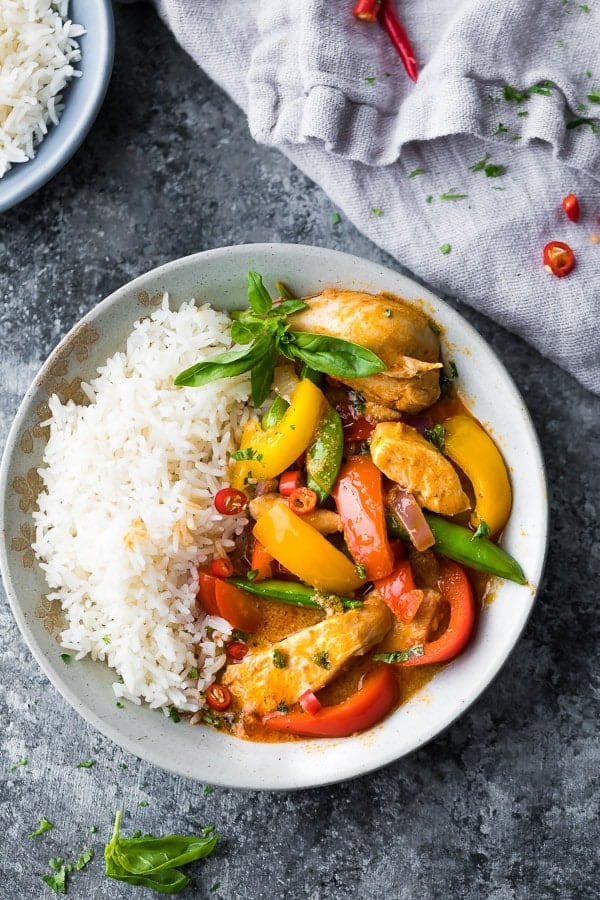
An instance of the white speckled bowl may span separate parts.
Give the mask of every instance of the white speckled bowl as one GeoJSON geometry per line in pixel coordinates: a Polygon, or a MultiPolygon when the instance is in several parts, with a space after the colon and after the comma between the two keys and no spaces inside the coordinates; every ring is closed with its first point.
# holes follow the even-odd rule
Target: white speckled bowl
{"type": "Polygon", "coordinates": [[[0,213],[23,201],[45,184],[68,162],[86,137],[100,109],[111,77],[114,53],[114,24],[111,0],[69,0],[68,19],[86,28],[86,34],[77,39],[81,50],[81,61],[74,66],[82,73],[80,77],[73,78],[63,93],[64,109],[57,125],[51,125],[47,135],[37,148],[34,158],[24,163],[15,164],[0,180],[0,213]]]}
{"type": "Polygon", "coordinates": [[[171,262],[135,279],[99,304],[65,337],[46,362],[25,397],[11,429],[0,472],[0,509],[4,538],[0,548],[1,571],[16,620],[35,658],[65,699],[94,726],[130,752],[164,768],[198,780],[236,788],[267,789],[299,789],[345,780],[385,765],[413,751],[435,737],[474,702],[498,672],[518,640],[530,614],[543,568],[547,536],[547,503],[544,467],[536,435],[523,401],[505,369],[479,334],[457,312],[412,281],[380,265],[327,249],[293,245],[263,244],[216,249],[171,262]],[[501,543],[520,561],[530,583],[524,587],[497,579],[494,601],[485,607],[469,650],[439,673],[426,687],[379,726],[355,738],[261,745],[232,738],[211,729],[174,723],[159,712],[127,705],[126,711],[116,708],[108,667],[88,660],[64,665],[56,638],[57,620],[45,596],[45,581],[31,553],[31,513],[40,484],[36,470],[42,459],[45,437],[39,423],[46,417],[48,395],[75,396],[80,379],[90,380],[98,366],[123,346],[135,320],[151,311],[162,291],[169,291],[173,305],[195,296],[227,310],[245,305],[246,272],[251,269],[261,272],[268,287],[281,278],[302,296],[317,292],[326,286],[388,291],[419,302],[444,329],[444,353],[458,364],[460,390],[475,415],[491,429],[510,469],[514,494],[513,512],[501,543]]]}

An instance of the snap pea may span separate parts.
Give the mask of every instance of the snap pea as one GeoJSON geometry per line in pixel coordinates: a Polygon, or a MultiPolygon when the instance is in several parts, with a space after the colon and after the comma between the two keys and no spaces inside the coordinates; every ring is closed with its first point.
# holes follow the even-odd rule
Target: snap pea
{"type": "Polygon", "coordinates": [[[316,492],[319,504],[323,503],[329,495],[338,475],[342,459],[344,442],[343,427],[340,416],[335,409],[329,406],[318,424],[314,441],[307,450],[306,457],[307,486],[316,492]]]}
{"type": "MultiPolygon", "coordinates": [[[[473,538],[473,532],[467,528],[448,521],[440,516],[424,511],[425,517],[435,539],[435,545],[431,548],[440,554],[474,569],[492,574],[523,585],[528,582],[518,562],[497,544],[484,538],[473,538]]],[[[389,511],[386,517],[388,531],[392,536],[407,540],[409,536],[389,511]]]]}
{"type": "MultiPolygon", "coordinates": [[[[239,576],[232,576],[226,581],[248,592],[266,599],[290,605],[312,609],[322,609],[327,605],[326,601],[328,597],[334,595],[324,595],[309,586],[300,583],[274,579],[268,579],[258,582],[239,576]],[[322,597],[324,602],[319,602],[318,597],[322,597]]],[[[358,608],[362,607],[362,601],[349,597],[335,595],[344,609],[358,608]]]]}
{"type": "Polygon", "coordinates": [[[274,399],[271,405],[261,418],[261,428],[265,431],[274,426],[279,422],[289,407],[289,404],[279,393],[274,399]]]}

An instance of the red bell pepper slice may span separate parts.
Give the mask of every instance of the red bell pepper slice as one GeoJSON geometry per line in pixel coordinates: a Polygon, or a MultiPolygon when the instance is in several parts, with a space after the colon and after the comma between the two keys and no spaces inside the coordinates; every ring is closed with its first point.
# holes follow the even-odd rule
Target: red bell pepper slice
{"type": "Polygon", "coordinates": [[[423,598],[423,592],[416,589],[411,565],[409,560],[401,559],[396,565],[392,573],[385,578],[374,582],[377,592],[391,610],[402,622],[407,624],[412,621],[423,598]]]}
{"type": "Polygon", "coordinates": [[[342,521],[344,536],[350,552],[354,560],[365,568],[365,572],[367,580],[377,580],[389,575],[394,566],[394,557],[387,534],[384,509],[382,474],[369,456],[358,456],[350,459],[342,465],[337,481],[332,492],[342,521]]]}
{"type": "Polygon", "coordinates": [[[322,708],[313,714],[302,713],[265,716],[262,721],[265,727],[278,731],[317,737],[346,737],[369,728],[381,721],[395,706],[399,697],[399,688],[396,676],[391,666],[382,665],[369,672],[365,677],[362,685],[356,693],[346,700],[338,704],[322,708]]]}
{"type": "Polygon", "coordinates": [[[244,591],[221,578],[216,578],[205,572],[199,572],[199,585],[198,596],[202,605],[208,614],[220,616],[225,619],[234,627],[242,631],[253,632],[257,630],[261,620],[261,616],[259,608],[253,599],[244,591]]]}
{"type": "Polygon", "coordinates": [[[476,604],[474,592],[465,570],[456,562],[446,559],[440,559],[440,574],[437,583],[443,597],[450,605],[450,616],[447,628],[441,636],[435,640],[425,643],[423,655],[405,661],[400,665],[409,666],[446,662],[460,654],[467,644],[473,632],[476,619],[476,604]]]}

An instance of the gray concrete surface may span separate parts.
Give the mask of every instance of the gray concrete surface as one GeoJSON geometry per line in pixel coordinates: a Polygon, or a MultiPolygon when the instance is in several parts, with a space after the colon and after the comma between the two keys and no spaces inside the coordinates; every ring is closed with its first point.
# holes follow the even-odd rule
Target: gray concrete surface
{"type": "MultiPolygon", "coordinates": [[[[51,857],[75,858],[89,845],[97,851],[94,862],[70,878],[70,898],[121,898],[153,896],[146,890],[106,880],[101,854],[117,805],[127,810],[129,827],[161,833],[214,824],[223,838],[213,857],[193,867],[193,884],[183,896],[202,898],[405,898],[489,900],[599,897],[598,642],[600,401],[518,339],[463,306],[461,310],[494,346],[519,384],[538,430],[547,462],[552,511],[549,557],[543,589],[527,631],[501,674],[469,712],[429,746],[379,772],[337,786],[290,794],[230,791],[187,781],[139,761],[91,729],[52,688],[29,654],[2,593],[0,600],[0,897],[15,900],[53,896],[41,879],[51,857]],[[26,837],[44,815],[55,824],[53,830],[35,840],[26,837]],[[96,759],[93,769],[75,768],[81,759],[96,759]],[[24,757],[28,765],[9,770],[24,757]]],[[[34,197],[0,218],[0,433],[3,437],[36,369],[63,334],[100,299],[136,275],[162,262],[205,248],[250,241],[293,241],[344,249],[388,264],[393,262],[345,222],[331,225],[332,204],[280,154],[253,144],[240,111],[190,62],[148,7],[138,4],[116,10],[118,43],[115,70],[106,103],[87,141],[64,171],[34,197]]]]}

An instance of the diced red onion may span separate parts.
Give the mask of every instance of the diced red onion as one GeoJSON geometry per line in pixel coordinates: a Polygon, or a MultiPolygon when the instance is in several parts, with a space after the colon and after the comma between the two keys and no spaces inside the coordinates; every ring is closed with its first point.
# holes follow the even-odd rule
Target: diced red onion
{"type": "Polygon", "coordinates": [[[416,550],[423,551],[435,545],[435,539],[422,511],[413,494],[395,485],[389,492],[387,499],[392,511],[407,532],[416,550]]]}

